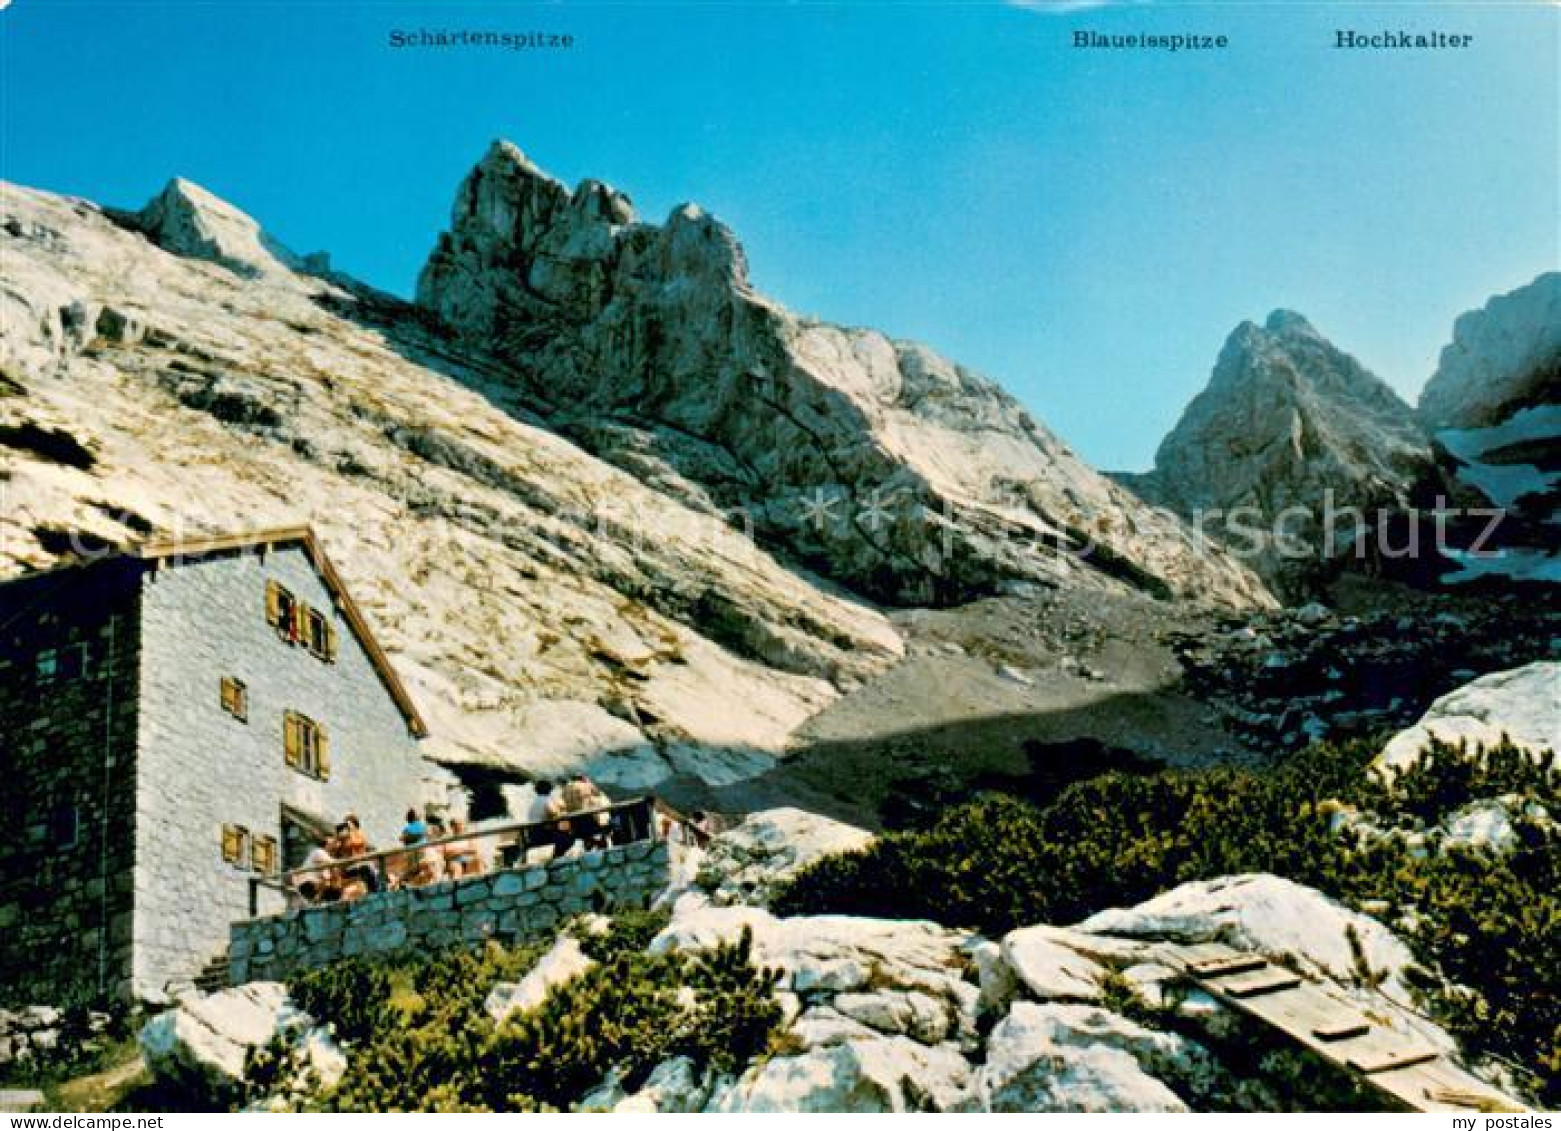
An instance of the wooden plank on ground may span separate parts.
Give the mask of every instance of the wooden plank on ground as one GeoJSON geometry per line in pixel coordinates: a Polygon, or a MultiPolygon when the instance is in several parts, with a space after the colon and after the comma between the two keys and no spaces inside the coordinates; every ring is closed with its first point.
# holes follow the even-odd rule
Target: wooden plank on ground
{"type": "Polygon", "coordinates": [[[1262,969],[1268,965],[1267,960],[1259,956],[1224,956],[1195,962],[1190,965],[1191,973],[1200,978],[1221,978],[1262,969]]]}
{"type": "Polygon", "coordinates": [[[1371,1028],[1370,1023],[1362,1017],[1334,1019],[1312,1028],[1311,1035],[1318,1040],[1329,1043],[1335,1043],[1353,1039],[1368,1034],[1371,1028]]]}
{"type": "Polygon", "coordinates": [[[1439,1059],[1441,1054],[1436,1050],[1425,1046],[1406,1046],[1389,1052],[1376,1054],[1354,1053],[1347,1057],[1347,1065],[1358,1072],[1367,1075],[1418,1065],[1439,1059]]]}
{"type": "Polygon", "coordinates": [[[1505,1095],[1443,1057],[1423,1064],[1383,1072],[1365,1078],[1373,1085],[1417,1110],[1429,1112],[1522,1112],[1528,1110],[1511,1097],[1505,1095]]]}
{"type": "Polygon", "coordinates": [[[1418,1034],[1404,1029],[1396,1009],[1384,1000],[1380,1018],[1363,1012],[1361,1003],[1331,981],[1301,976],[1250,953],[1219,943],[1163,944],[1157,953],[1162,960],[1181,967],[1196,985],[1233,1008],[1261,1022],[1412,1110],[1435,1112],[1525,1112],[1518,1101],[1487,1084],[1426,1043],[1418,1034]]]}
{"type": "Polygon", "coordinates": [[[1234,998],[1245,999],[1295,989],[1302,984],[1301,976],[1276,968],[1249,975],[1221,981],[1219,985],[1220,990],[1234,998]]]}

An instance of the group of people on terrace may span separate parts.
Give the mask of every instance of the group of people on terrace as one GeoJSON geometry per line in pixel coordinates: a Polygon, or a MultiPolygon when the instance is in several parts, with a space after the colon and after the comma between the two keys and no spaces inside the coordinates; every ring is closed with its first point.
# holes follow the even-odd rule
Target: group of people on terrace
{"type": "Polygon", "coordinates": [[[445,820],[430,810],[408,809],[397,849],[380,852],[367,840],[357,815],[349,812],[335,827],[333,836],[321,836],[302,864],[289,874],[290,890],[304,903],[315,904],[355,900],[373,892],[418,886],[484,874],[497,860],[498,866],[541,863],[579,851],[592,850],[645,837],[651,830],[639,828],[628,813],[612,810],[609,797],[585,775],[577,775],[556,788],[549,780],[536,782],[520,828],[510,828],[498,833],[473,835],[461,819],[445,820]],[[491,848],[495,858],[485,858],[484,848],[491,848]]]}

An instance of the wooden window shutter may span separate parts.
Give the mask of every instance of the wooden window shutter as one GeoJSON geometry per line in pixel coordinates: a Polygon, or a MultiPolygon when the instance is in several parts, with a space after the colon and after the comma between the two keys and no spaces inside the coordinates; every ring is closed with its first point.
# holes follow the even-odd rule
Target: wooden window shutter
{"type": "Polygon", "coordinates": [[[267,623],[273,626],[279,626],[282,614],[281,588],[277,582],[268,580],[266,584],[266,617],[267,623]]]}
{"type": "Polygon", "coordinates": [[[243,682],[232,677],[222,677],[220,685],[221,689],[221,701],[223,709],[241,721],[247,721],[247,688],[243,682]]]}
{"type": "Polygon", "coordinates": [[[277,849],[277,842],[274,838],[267,836],[254,838],[251,851],[251,864],[254,871],[263,875],[270,875],[276,873],[277,849]]]}
{"type": "Polygon", "coordinates": [[[293,603],[291,623],[289,627],[291,639],[296,642],[308,640],[308,606],[300,601],[293,603]]]}
{"type": "Polygon", "coordinates": [[[299,717],[290,711],[284,715],[284,753],[286,764],[291,767],[298,768],[301,763],[302,739],[300,721],[299,717]]]}
{"type": "Polygon", "coordinates": [[[326,650],[325,659],[329,662],[335,663],[338,655],[338,635],[336,627],[331,620],[326,620],[326,650]]]}
{"type": "Polygon", "coordinates": [[[316,763],[316,774],[322,781],[330,778],[331,765],[328,734],[323,726],[316,724],[315,729],[316,763]]]}
{"type": "Polygon", "coordinates": [[[223,825],[222,830],[222,853],[224,861],[231,864],[246,864],[246,832],[243,828],[233,825],[223,825]]]}

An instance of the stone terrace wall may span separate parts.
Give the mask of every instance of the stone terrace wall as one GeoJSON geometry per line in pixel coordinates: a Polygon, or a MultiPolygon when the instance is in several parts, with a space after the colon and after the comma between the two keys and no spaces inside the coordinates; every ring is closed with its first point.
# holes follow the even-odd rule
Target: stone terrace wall
{"type": "Polygon", "coordinates": [[[232,925],[229,954],[230,981],[235,985],[258,980],[284,980],[291,974],[348,957],[478,944],[489,939],[508,942],[544,935],[568,918],[582,913],[644,907],[669,883],[670,850],[666,842],[644,841],[527,868],[499,871],[486,876],[370,895],[354,902],[302,909],[232,925]]]}

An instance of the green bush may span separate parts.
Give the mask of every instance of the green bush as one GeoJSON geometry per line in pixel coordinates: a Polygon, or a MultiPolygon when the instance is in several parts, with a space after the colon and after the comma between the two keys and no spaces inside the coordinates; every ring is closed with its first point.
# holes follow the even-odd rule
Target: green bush
{"type": "Polygon", "coordinates": [[[1135,904],[1184,882],[1246,872],[1274,872],[1358,906],[1365,900],[1387,900],[1405,911],[1407,939],[1421,961],[1472,992],[1431,994],[1426,1004],[1472,1048],[1514,1060],[1539,1077],[1544,1100],[1561,1098],[1556,1069],[1561,1057],[1561,842],[1553,825],[1521,817],[1514,823],[1522,843],[1504,856],[1454,849],[1421,858],[1400,839],[1351,837],[1332,830],[1340,805],[1358,806],[1378,826],[1412,829],[1441,820],[1472,799],[1512,793],[1561,815],[1561,787],[1554,755],[1539,759],[1507,742],[1476,751],[1434,742],[1418,764],[1383,784],[1366,771],[1381,742],[1362,740],[1339,746],[1318,744],[1268,771],[1233,769],[1106,775],[1073,785],[1042,809],[1005,796],[985,795],[950,810],[930,829],[886,834],[863,850],[820,860],[798,874],[774,901],[780,914],[833,913],[932,919],[997,935],[1027,923],[1071,923],[1107,907],[1135,904]]]}
{"type": "Polygon", "coordinates": [[[587,956],[600,963],[609,963],[621,954],[643,952],[653,939],[670,921],[670,911],[627,910],[613,915],[605,932],[597,933],[575,929],[582,950],[587,956]]]}

